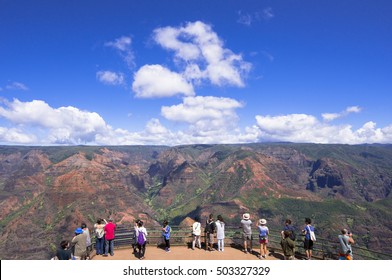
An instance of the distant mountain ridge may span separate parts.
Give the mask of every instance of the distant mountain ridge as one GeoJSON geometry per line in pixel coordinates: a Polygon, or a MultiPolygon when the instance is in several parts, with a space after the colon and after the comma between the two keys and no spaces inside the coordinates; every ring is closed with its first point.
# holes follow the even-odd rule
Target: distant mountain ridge
{"type": "Polygon", "coordinates": [[[165,217],[174,224],[178,224],[188,217],[200,216],[205,218],[210,212],[224,215],[227,223],[236,224],[245,211],[250,212],[255,219],[266,218],[270,226],[280,229],[285,218],[290,217],[300,229],[306,216],[312,218],[320,236],[335,239],[340,228],[347,227],[355,233],[358,243],[371,249],[392,252],[389,245],[392,240],[392,197],[392,145],[338,145],[270,143],[264,144],[160,146],[110,146],[32,147],[0,146],[0,255],[0,259],[47,259],[62,239],[71,238],[74,230],[84,220],[91,229],[97,218],[113,216],[117,222],[128,226],[136,218],[143,218],[148,226],[157,226],[165,217]]]}

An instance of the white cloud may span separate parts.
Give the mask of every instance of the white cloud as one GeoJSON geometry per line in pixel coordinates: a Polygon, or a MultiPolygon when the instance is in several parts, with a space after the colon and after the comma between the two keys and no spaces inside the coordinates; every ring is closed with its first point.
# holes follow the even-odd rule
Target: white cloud
{"type": "Polygon", "coordinates": [[[323,112],[322,117],[325,121],[331,121],[336,119],[340,117],[341,115],[338,113],[324,113],[323,112]]]}
{"type": "Polygon", "coordinates": [[[106,46],[112,47],[121,51],[126,51],[130,48],[132,41],[133,40],[129,37],[123,36],[121,37],[114,40],[115,41],[106,42],[105,45],[106,46]]]}
{"type": "Polygon", "coordinates": [[[182,104],[171,106],[163,106],[161,109],[162,116],[169,120],[177,122],[183,122],[191,124],[191,129],[193,134],[201,134],[214,131],[217,132],[227,134],[227,131],[231,131],[235,127],[238,120],[238,117],[235,111],[237,109],[243,107],[243,104],[231,98],[227,98],[208,96],[206,97],[199,96],[195,97],[185,97],[182,104]]]}
{"type": "Polygon", "coordinates": [[[353,130],[351,125],[332,125],[320,121],[314,116],[303,114],[290,114],[292,115],[270,116],[256,116],[256,123],[259,130],[259,141],[285,141],[294,142],[334,144],[352,144],[375,143],[389,143],[392,139],[392,125],[382,128],[377,128],[375,122],[367,122],[360,129],[353,130]]]}
{"type": "Polygon", "coordinates": [[[146,126],[146,132],[149,134],[156,135],[161,134],[165,134],[169,133],[169,130],[162,125],[158,119],[153,119],[149,121],[146,126]]]}
{"type": "MultiPolygon", "coordinates": [[[[23,102],[16,99],[12,101],[3,100],[0,104],[0,117],[3,123],[9,121],[9,125],[0,127],[0,144],[50,145],[59,144],[75,145],[79,144],[106,145],[173,145],[202,143],[206,144],[217,143],[249,143],[267,141],[288,141],[292,142],[357,144],[370,143],[392,143],[392,124],[383,128],[378,128],[375,122],[369,121],[356,131],[349,125],[333,125],[319,120],[314,116],[303,114],[297,114],[274,116],[256,116],[256,124],[241,130],[237,125],[238,117],[235,110],[243,107],[242,103],[230,98],[208,96],[204,97],[197,97],[185,97],[182,103],[174,106],[162,107],[162,115],[168,120],[181,123],[181,129],[177,130],[164,126],[159,119],[154,118],[147,122],[145,128],[141,131],[133,132],[120,128],[114,129],[104,121],[100,115],[94,112],[87,112],[71,106],[65,107],[53,108],[43,101],[35,100],[28,102],[23,102]]],[[[350,106],[347,111],[358,111],[350,106]]]]}
{"type": "Polygon", "coordinates": [[[0,143],[10,144],[8,143],[16,144],[28,144],[35,143],[37,140],[36,136],[31,134],[27,134],[15,128],[10,128],[0,127],[0,143]]]}
{"type": "Polygon", "coordinates": [[[125,81],[124,74],[122,73],[118,73],[110,71],[100,71],[96,73],[96,76],[99,81],[105,84],[112,85],[123,85],[125,81]]]}
{"type": "Polygon", "coordinates": [[[27,129],[35,127],[40,129],[47,130],[46,138],[41,140],[45,142],[62,144],[63,143],[70,144],[95,143],[95,135],[99,133],[104,133],[111,128],[106,125],[105,121],[96,113],[92,112],[85,112],[71,106],[67,107],[53,108],[43,101],[39,100],[34,100],[30,102],[22,102],[16,99],[11,102],[3,101],[5,106],[0,106],[0,117],[1,117],[19,126],[27,129]]]}
{"type": "Polygon", "coordinates": [[[348,107],[343,111],[339,113],[326,113],[322,114],[322,119],[323,117],[324,121],[332,121],[339,118],[342,118],[352,113],[358,113],[362,111],[362,108],[361,108],[357,106],[350,106],[352,107],[348,107]]]}
{"type": "Polygon", "coordinates": [[[352,107],[347,107],[346,110],[347,113],[358,113],[362,111],[362,108],[361,108],[357,106],[350,106],[352,107]]]}
{"type": "Polygon", "coordinates": [[[145,130],[137,132],[132,132],[122,129],[108,130],[106,134],[98,134],[96,138],[98,144],[105,145],[175,145],[180,143],[177,135],[166,128],[162,125],[158,119],[151,119],[146,125],[145,130]]]}
{"type": "Polygon", "coordinates": [[[257,11],[249,13],[246,13],[240,10],[238,12],[238,17],[237,22],[244,25],[249,26],[256,22],[264,21],[268,21],[274,18],[275,16],[271,7],[266,7],[268,8],[265,8],[261,11],[257,11]]]}
{"type": "Polygon", "coordinates": [[[174,51],[176,59],[185,62],[184,76],[189,80],[195,80],[196,82],[207,79],[213,84],[218,86],[231,85],[240,87],[244,86],[243,76],[247,74],[251,69],[251,64],[243,60],[242,55],[233,53],[230,49],[224,48],[222,41],[213,30],[211,26],[199,21],[187,23],[184,27],[175,28],[171,27],[157,28],[154,32],[154,38],[156,42],[166,49],[174,51]]]}
{"type": "Polygon", "coordinates": [[[134,59],[134,55],[131,46],[132,42],[132,38],[127,36],[123,36],[119,38],[118,38],[113,41],[107,42],[104,45],[108,47],[111,47],[117,50],[122,58],[123,58],[124,62],[131,68],[135,67],[134,59]]]}
{"type": "Polygon", "coordinates": [[[199,47],[195,43],[191,42],[185,42],[178,39],[182,35],[182,30],[177,28],[169,27],[159,28],[154,31],[154,37],[155,41],[165,48],[171,50],[175,50],[176,56],[186,61],[194,60],[199,59],[201,55],[201,51],[199,47]]]}
{"type": "Polygon", "coordinates": [[[254,20],[252,15],[248,13],[244,13],[240,10],[239,12],[238,10],[238,17],[237,22],[244,25],[249,26],[252,24],[253,20],[254,20]]]}
{"type": "Polygon", "coordinates": [[[10,84],[6,85],[6,87],[5,88],[9,90],[21,90],[26,91],[30,89],[24,84],[19,82],[13,82],[10,84]]]}
{"type": "Polygon", "coordinates": [[[133,91],[136,93],[136,97],[145,98],[168,97],[174,96],[180,94],[187,96],[195,95],[192,85],[185,80],[181,75],[175,72],[172,72],[168,69],[160,65],[145,65],[136,72],[134,76],[134,81],[132,87],[133,91]]]}

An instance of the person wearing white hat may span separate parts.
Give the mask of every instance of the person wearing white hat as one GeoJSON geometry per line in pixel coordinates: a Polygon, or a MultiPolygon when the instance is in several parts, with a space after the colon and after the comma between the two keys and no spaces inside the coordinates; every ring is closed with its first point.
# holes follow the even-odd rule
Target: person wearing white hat
{"type": "Polygon", "coordinates": [[[267,222],[265,219],[260,219],[258,223],[259,234],[260,252],[259,258],[266,258],[267,250],[268,239],[269,231],[268,227],[266,226],[267,222]]]}
{"type": "Polygon", "coordinates": [[[244,213],[241,222],[241,226],[243,230],[242,234],[244,245],[244,251],[247,255],[248,251],[248,240],[249,242],[249,250],[251,253],[252,249],[252,230],[251,225],[252,227],[252,222],[250,219],[250,214],[248,213],[244,213]]]}

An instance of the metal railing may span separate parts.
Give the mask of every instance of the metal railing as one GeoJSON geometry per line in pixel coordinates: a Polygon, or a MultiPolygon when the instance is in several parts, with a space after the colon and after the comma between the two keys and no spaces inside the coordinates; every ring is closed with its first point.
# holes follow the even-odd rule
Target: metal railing
{"type": "MultiPolygon", "coordinates": [[[[338,259],[339,242],[325,239],[318,237],[316,242],[314,242],[313,253],[313,258],[318,259],[328,260],[338,259]]],[[[192,227],[187,227],[171,226],[172,230],[170,240],[171,246],[186,246],[191,247],[193,238],[192,233],[192,227]]],[[[135,232],[132,226],[127,227],[119,225],[116,231],[114,245],[117,248],[130,248],[135,242],[135,232]]],[[[392,260],[392,254],[384,253],[353,245],[354,259],[371,260],[392,260]]],[[[225,245],[236,248],[241,248],[243,243],[242,234],[242,230],[237,227],[225,226],[225,245]]],[[[281,237],[281,231],[269,229],[270,233],[268,238],[269,242],[267,246],[270,252],[278,258],[283,258],[282,250],[280,245],[281,237]]],[[[159,228],[147,228],[148,236],[148,246],[163,246],[162,232],[159,228]]],[[[297,234],[295,255],[297,259],[305,258],[305,251],[303,247],[303,235],[297,234]]],[[[253,250],[256,255],[259,251],[258,232],[253,230],[252,239],[253,237],[253,250]]],[[[205,248],[205,241],[204,234],[202,231],[201,239],[203,248],[205,248]]],[[[93,248],[95,248],[95,236],[92,237],[93,248]]]]}

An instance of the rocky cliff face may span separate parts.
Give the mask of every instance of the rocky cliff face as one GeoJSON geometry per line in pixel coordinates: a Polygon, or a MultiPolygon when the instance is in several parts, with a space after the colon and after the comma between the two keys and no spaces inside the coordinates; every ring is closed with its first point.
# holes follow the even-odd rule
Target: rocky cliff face
{"type": "Polygon", "coordinates": [[[165,217],[178,224],[195,215],[203,217],[211,212],[224,214],[228,223],[236,223],[242,213],[249,211],[255,216],[267,218],[271,227],[281,228],[284,219],[289,216],[301,226],[304,216],[312,217],[315,223],[319,223],[320,235],[333,238],[340,227],[349,227],[361,237],[358,242],[375,249],[383,247],[391,242],[392,216],[390,209],[392,182],[392,146],[353,146],[335,145],[254,144],[250,145],[204,145],[169,147],[27,147],[0,147],[0,259],[47,259],[61,240],[72,238],[74,229],[85,221],[91,229],[97,218],[113,216],[118,223],[130,226],[134,218],[142,218],[150,226],[157,226],[165,217]],[[368,231],[376,232],[369,241],[368,231]]]}

